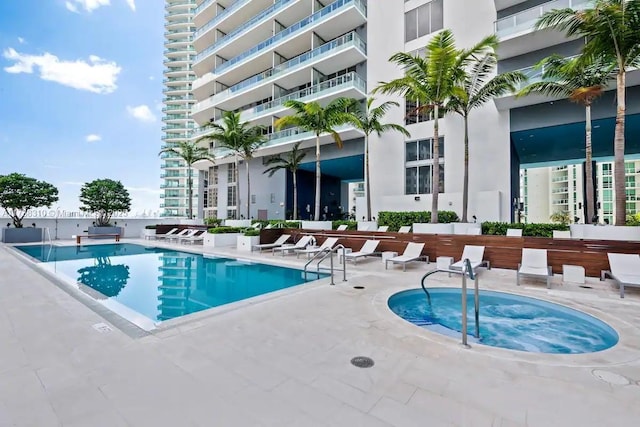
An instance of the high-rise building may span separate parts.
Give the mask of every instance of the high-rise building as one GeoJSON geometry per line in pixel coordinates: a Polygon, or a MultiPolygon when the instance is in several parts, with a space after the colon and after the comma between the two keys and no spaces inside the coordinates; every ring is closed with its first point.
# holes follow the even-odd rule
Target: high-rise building
{"type": "MultiPolygon", "coordinates": [[[[533,65],[550,54],[569,56],[579,53],[583,41],[557,32],[535,30],[536,21],[545,11],[566,6],[578,10],[588,7],[591,0],[386,0],[382,1],[338,0],[320,3],[316,0],[199,0],[193,19],[196,29],[192,43],[195,50],[192,117],[197,125],[192,138],[208,135],[211,121],[219,121],[225,111],[239,112],[243,121],[266,126],[267,142],[247,165],[240,163],[240,194],[236,194],[234,159],[212,143],[209,149],[217,158],[216,166],[200,163],[204,216],[230,217],[283,218],[292,214],[291,173],[282,171],[269,178],[263,175],[267,158],[287,152],[296,141],[308,152],[298,176],[299,212],[304,219],[312,213],[314,203],[315,135],[297,128],[274,129],[275,120],[292,112],[283,105],[286,100],[316,101],[325,104],[341,95],[363,101],[379,83],[403,76],[403,71],[388,59],[396,52],[420,53],[434,34],[447,27],[455,34],[457,47],[469,47],[491,33],[500,37],[498,72],[521,70],[533,81],[539,80],[542,72],[533,65]],[[251,193],[247,195],[247,170],[251,179],[251,193]]],[[[581,166],[584,156],[584,108],[568,101],[541,96],[517,97],[509,93],[472,112],[469,121],[469,219],[513,221],[523,198],[520,171],[537,167],[553,168],[541,179],[547,191],[542,202],[528,202],[529,217],[534,207],[547,206],[542,218],[562,209],[582,218],[580,205],[584,205],[581,166]]],[[[405,125],[411,136],[391,133],[370,137],[371,192],[373,215],[382,210],[431,210],[433,155],[433,118],[430,113],[414,114],[418,103],[395,96],[377,95],[378,101],[395,100],[401,105],[390,110],[384,120],[405,125]]],[[[354,195],[358,220],[364,213],[364,197],[349,190],[364,180],[362,133],[347,124],[337,129],[345,144],[339,150],[328,135],[321,136],[322,214],[331,220],[351,211],[354,195]]],[[[448,113],[440,120],[440,210],[462,211],[464,149],[464,127],[461,117],[448,113]]],[[[614,92],[609,90],[592,106],[594,161],[608,162],[613,154],[614,92]]],[[[631,70],[628,80],[627,121],[632,128],[640,123],[640,88],[631,70]]],[[[639,157],[640,146],[629,140],[627,146],[627,162],[639,157]]],[[[609,194],[599,191],[596,195],[603,210],[609,194]]]]}
{"type": "MultiPolygon", "coordinates": [[[[162,147],[174,147],[178,141],[187,141],[194,126],[190,114],[190,109],[194,102],[191,85],[196,76],[190,68],[195,55],[192,43],[195,26],[193,22],[193,16],[196,5],[195,0],[166,0],[165,7],[164,77],[163,102],[163,128],[162,147]]],[[[163,191],[161,195],[162,216],[179,217],[186,217],[188,208],[187,183],[187,177],[188,171],[183,160],[168,153],[162,154],[161,177],[164,182],[161,187],[163,191]]],[[[198,212],[198,178],[194,180],[194,217],[198,212]]],[[[193,174],[197,177],[197,171],[193,174]]]]}

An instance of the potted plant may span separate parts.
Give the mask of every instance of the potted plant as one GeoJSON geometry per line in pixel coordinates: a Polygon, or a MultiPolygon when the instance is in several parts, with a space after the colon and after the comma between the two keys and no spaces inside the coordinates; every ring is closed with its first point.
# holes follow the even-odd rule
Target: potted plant
{"type": "Polygon", "coordinates": [[[260,229],[251,228],[245,230],[243,235],[239,235],[237,238],[237,251],[251,252],[253,246],[260,244],[260,229]]]}
{"type": "Polygon", "coordinates": [[[98,179],[91,182],[84,184],[80,192],[81,211],[93,213],[97,216],[94,226],[88,227],[88,232],[90,235],[111,234],[116,234],[123,235],[123,231],[120,227],[112,226],[110,222],[114,213],[125,213],[129,212],[131,205],[131,199],[128,192],[121,182],[108,179],[98,179]]]}
{"type": "Polygon", "coordinates": [[[7,227],[2,229],[2,242],[7,243],[24,243],[41,241],[43,238],[42,228],[38,228],[34,226],[29,228],[24,228],[22,222],[26,215],[29,209],[41,207],[49,207],[58,200],[58,191],[56,187],[46,182],[37,180],[19,173],[11,173],[10,175],[0,176],[0,205],[11,219],[13,224],[14,228],[10,228],[11,222],[7,227]]]}
{"type": "Polygon", "coordinates": [[[209,228],[203,239],[203,247],[225,247],[237,245],[237,237],[242,235],[244,231],[244,228],[223,226],[221,227],[217,227],[209,228]]]}

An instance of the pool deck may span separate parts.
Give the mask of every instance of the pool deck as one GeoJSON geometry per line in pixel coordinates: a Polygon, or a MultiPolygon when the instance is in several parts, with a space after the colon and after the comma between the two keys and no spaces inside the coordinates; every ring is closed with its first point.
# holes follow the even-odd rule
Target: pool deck
{"type": "MultiPolygon", "coordinates": [[[[327,279],[225,307],[216,308],[168,322],[149,334],[85,304],[81,293],[56,284],[4,246],[0,244],[0,426],[157,426],[505,426],[637,426],[640,419],[640,289],[630,289],[622,300],[611,283],[589,278],[590,289],[562,283],[556,274],[551,291],[533,279],[516,288],[514,271],[495,269],[480,274],[480,288],[505,291],[550,300],[593,314],[612,325],[620,333],[620,344],[603,352],[579,355],[551,355],[526,353],[474,345],[469,349],[462,348],[457,341],[416,327],[395,316],[386,306],[387,297],[398,291],[419,287],[419,279],[436,264],[412,263],[403,274],[401,267],[386,271],[380,259],[372,258],[349,266],[349,281],[330,286],[327,279]],[[349,364],[354,356],[371,356],[376,365],[365,370],[349,364]]],[[[230,249],[215,253],[300,268],[306,262],[301,258],[243,253],[230,249]]],[[[429,286],[459,286],[460,277],[438,274],[430,277],[429,286]]],[[[134,238],[122,242],[151,244],[134,238]]],[[[186,250],[202,251],[197,245],[186,250]]]]}

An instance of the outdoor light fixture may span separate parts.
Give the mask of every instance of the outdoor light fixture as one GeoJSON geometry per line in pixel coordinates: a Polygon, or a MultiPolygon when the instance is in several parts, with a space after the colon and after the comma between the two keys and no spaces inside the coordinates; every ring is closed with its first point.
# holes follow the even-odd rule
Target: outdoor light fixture
{"type": "Polygon", "coordinates": [[[416,201],[420,201],[420,196],[414,196],[414,200],[416,201]]]}

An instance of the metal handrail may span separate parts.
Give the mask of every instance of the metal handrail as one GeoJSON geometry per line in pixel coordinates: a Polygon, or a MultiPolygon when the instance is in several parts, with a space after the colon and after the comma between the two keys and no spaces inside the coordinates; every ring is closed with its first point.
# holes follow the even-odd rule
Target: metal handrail
{"type": "Polygon", "coordinates": [[[462,275],[462,289],[461,293],[462,315],[462,346],[469,348],[467,337],[467,290],[466,279],[468,274],[470,279],[474,281],[475,337],[478,339],[480,338],[479,322],[479,288],[477,275],[471,266],[471,263],[469,259],[463,259],[464,268],[460,270],[446,269],[437,269],[426,273],[421,280],[421,286],[427,297],[429,305],[431,305],[431,298],[429,293],[424,284],[425,280],[430,276],[439,272],[458,274],[462,275]]]}
{"type": "MultiPolygon", "coordinates": [[[[344,245],[338,243],[338,245],[325,252],[326,251],[321,251],[316,254],[305,264],[304,269],[304,279],[307,280],[307,268],[312,262],[318,258],[320,258],[317,264],[317,272],[319,273],[320,269],[320,265],[329,255],[330,259],[330,275],[331,281],[330,285],[335,285],[334,280],[334,272],[333,253],[340,249],[343,251],[342,256],[345,257],[346,249],[344,245]]],[[[346,276],[346,265],[343,265],[342,272],[343,270],[343,281],[347,281],[346,276]]]]}

